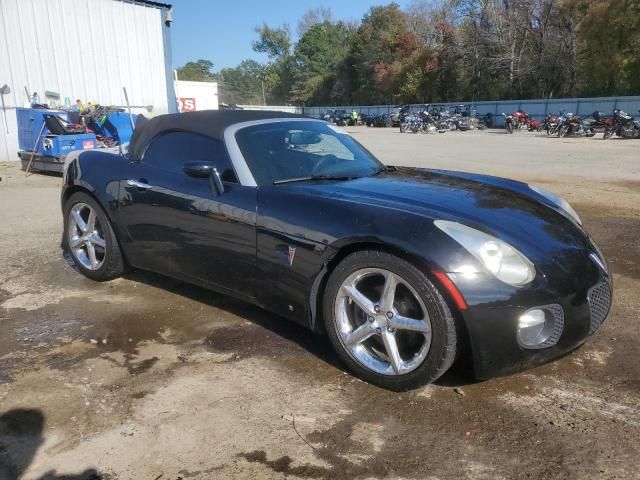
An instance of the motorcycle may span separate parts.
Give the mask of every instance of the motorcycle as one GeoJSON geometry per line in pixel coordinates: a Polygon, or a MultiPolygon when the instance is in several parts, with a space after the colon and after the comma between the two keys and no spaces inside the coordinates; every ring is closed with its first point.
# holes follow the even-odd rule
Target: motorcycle
{"type": "Polygon", "coordinates": [[[543,127],[543,123],[537,120],[530,120],[527,124],[527,130],[530,132],[538,132],[542,131],[543,127]]]}
{"type": "Polygon", "coordinates": [[[525,112],[521,110],[517,110],[519,111],[514,112],[512,116],[514,124],[514,128],[521,129],[526,129],[530,119],[529,115],[525,112]]]}
{"type": "Polygon", "coordinates": [[[484,123],[485,128],[492,128],[493,126],[493,114],[491,113],[486,113],[479,122],[484,123]]]}
{"type": "Polygon", "coordinates": [[[614,124],[613,119],[614,118],[606,117],[604,113],[598,111],[594,111],[591,116],[583,120],[583,128],[585,136],[592,137],[599,131],[603,131],[606,133],[607,129],[612,128],[614,124]]]}
{"type": "Polygon", "coordinates": [[[409,132],[413,133],[417,133],[421,130],[422,126],[422,121],[418,115],[414,113],[407,113],[402,119],[400,123],[400,132],[403,133],[409,132]]]}
{"type": "Polygon", "coordinates": [[[501,113],[504,117],[504,124],[506,129],[509,134],[513,134],[515,123],[514,119],[512,114],[501,113]]]}
{"type": "Polygon", "coordinates": [[[421,124],[421,133],[433,133],[437,132],[444,133],[445,129],[441,129],[436,119],[427,111],[420,112],[421,124]]]}
{"type": "Polygon", "coordinates": [[[613,125],[605,130],[603,139],[611,138],[614,134],[621,138],[640,138],[640,120],[632,118],[632,116],[621,110],[615,109],[613,117],[613,125]]]}
{"type": "Polygon", "coordinates": [[[582,118],[572,113],[567,113],[560,116],[558,122],[557,137],[565,137],[571,135],[583,135],[584,131],[582,125],[582,118]]]}
{"type": "Polygon", "coordinates": [[[549,136],[556,135],[558,127],[558,120],[562,113],[562,111],[559,115],[547,114],[543,122],[543,128],[549,136]]]}
{"type": "Polygon", "coordinates": [[[455,119],[448,110],[440,110],[436,115],[437,120],[438,128],[444,130],[455,130],[457,127],[455,121],[455,119]]]}

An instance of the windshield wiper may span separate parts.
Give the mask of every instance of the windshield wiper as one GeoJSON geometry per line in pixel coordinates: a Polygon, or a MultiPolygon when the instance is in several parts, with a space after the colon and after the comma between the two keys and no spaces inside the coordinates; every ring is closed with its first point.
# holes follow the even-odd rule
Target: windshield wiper
{"type": "Polygon", "coordinates": [[[308,176],[298,177],[293,178],[283,179],[273,181],[274,185],[290,183],[303,182],[315,181],[328,180],[343,180],[341,181],[350,180],[358,177],[355,176],[338,175],[312,175],[308,176]]]}
{"type": "Polygon", "coordinates": [[[371,176],[375,176],[381,173],[386,172],[393,172],[398,171],[398,167],[390,165],[384,165],[374,172],[371,176]]]}

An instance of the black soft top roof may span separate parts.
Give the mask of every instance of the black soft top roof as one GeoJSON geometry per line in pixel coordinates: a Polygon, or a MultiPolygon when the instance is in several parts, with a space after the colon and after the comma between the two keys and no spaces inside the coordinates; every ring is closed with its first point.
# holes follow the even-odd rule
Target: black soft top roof
{"type": "Polygon", "coordinates": [[[134,160],[140,159],[146,148],[153,138],[163,133],[174,131],[187,131],[218,139],[223,140],[224,131],[229,125],[250,121],[277,118],[311,118],[302,115],[273,111],[258,111],[236,110],[226,111],[208,110],[202,111],[161,115],[149,120],[138,118],[128,149],[129,157],[134,160]]]}

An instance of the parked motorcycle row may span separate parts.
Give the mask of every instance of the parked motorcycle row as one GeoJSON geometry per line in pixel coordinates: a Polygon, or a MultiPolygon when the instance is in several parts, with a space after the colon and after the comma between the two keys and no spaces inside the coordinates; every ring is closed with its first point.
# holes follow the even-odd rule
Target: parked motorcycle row
{"type": "Polygon", "coordinates": [[[338,125],[365,125],[371,127],[399,127],[402,133],[443,133],[450,130],[458,130],[462,131],[487,128],[487,118],[479,118],[478,114],[468,105],[459,105],[450,110],[444,105],[421,104],[423,105],[407,105],[394,107],[390,112],[371,115],[354,111],[350,113],[345,110],[328,110],[322,114],[320,118],[338,125]]]}
{"type": "Polygon", "coordinates": [[[615,136],[621,138],[640,138],[640,117],[634,118],[629,114],[617,108],[610,117],[602,112],[595,111],[588,117],[584,118],[569,112],[562,111],[557,114],[548,114],[542,122],[532,119],[525,112],[519,111],[509,114],[503,113],[505,128],[510,134],[519,129],[525,129],[529,131],[546,131],[547,135],[560,137],[575,136],[593,137],[598,133],[603,133],[603,139],[611,138],[615,136]]]}
{"type": "MultiPolygon", "coordinates": [[[[442,133],[453,130],[463,131],[493,127],[493,117],[490,113],[481,117],[468,105],[458,105],[451,109],[443,105],[421,104],[423,105],[407,105],[394,107],[390,112],[373,115],[343,109],[329,110],[320,115],[321,119],[340,125],[365,125],[369,127],[399,127],[401,133],[442,133]]],[[[547,135],[560,137],[573,136],[593,137],[598,133],[602,133],[605,140],[613,137],[626,138],[640,138],[640,116],[635,117],[617,108],[610,116],[596,110],[588,117],[581,117],[569,112],[562,111],[557,114],[547,114],[543,121],[536,120],[521,109],[511,114],[503,113],[505,130],[509,133],[519,130],[534,132],[546,131],[547,135]]]]}
{"type": "Polygon", "coordinates": [[[474,110],[468,105],[458,105],[451,110],[439,105],[420,105],[410,107],[405,110],[400,112],[398,122],[401,133],[416,133],[420,132],[425,133],[443,133],[447,131],[454,130],[463,131],[486,128],[486,123],[484,118],[480,118],[474,110]]]}

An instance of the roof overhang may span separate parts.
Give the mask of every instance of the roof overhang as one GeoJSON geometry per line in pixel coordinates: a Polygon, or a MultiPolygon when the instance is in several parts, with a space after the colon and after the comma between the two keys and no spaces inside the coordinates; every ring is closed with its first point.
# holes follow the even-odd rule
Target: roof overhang
{"type": "Polygon", "coordinates": [[[171,10],[173,7],[171,4],[153,1],[151,0],[117,0],[126,3],[134,4],[151,7],[156,8],[171,10]]]}

